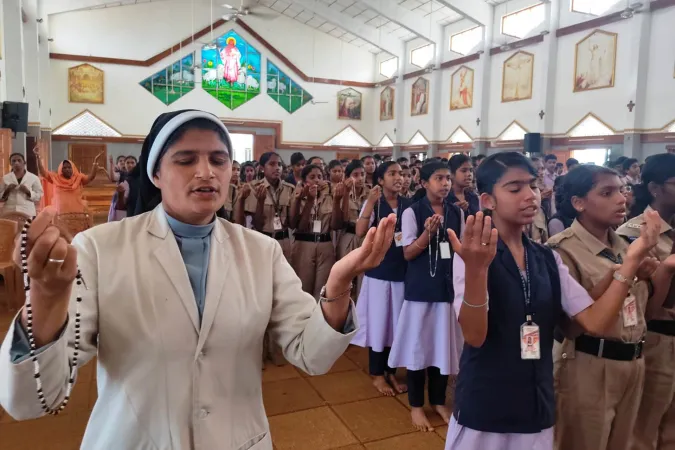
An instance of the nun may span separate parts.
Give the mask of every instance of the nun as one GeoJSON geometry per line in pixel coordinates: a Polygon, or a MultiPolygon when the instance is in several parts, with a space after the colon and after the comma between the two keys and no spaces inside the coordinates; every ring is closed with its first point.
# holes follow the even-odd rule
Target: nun
{"type": "Polygon", "coordinates": [[[155,121],[142,149],[135,217],[91,228],[71,240],[53,224],[55,210],[47,208],[20,232],[15,256],[23,268],[27,302],[12,323],[0,349],[0,405],[15,419],[24,420],[61,412],[67,404],[79,368],[97,356],[98,396],[81,445],[81,449],[175,449],[272,450],[273,445],[263,404],[261,379],[263,342],[266,330],[283,351],[286,360],[311,375],[326,373],[348,346],[357,328],[353,304],[349,297],[352,279],[380,264],[393,239],[395,218],[390,216],[368,232],[364,245],[334,265],[318,302],[303,289],[276,240],[216,217],[216,213],[224,204],[232,168],[230,136],[226,128],[215,116],[201,111],[186,110],[163,114],[155,121]]]}

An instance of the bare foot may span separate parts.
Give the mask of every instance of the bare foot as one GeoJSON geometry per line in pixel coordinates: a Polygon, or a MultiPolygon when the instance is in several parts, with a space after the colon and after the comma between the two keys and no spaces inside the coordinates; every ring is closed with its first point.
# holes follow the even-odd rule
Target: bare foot
{"type": "Polygon", "coordinates": [[[388,374],[387,376],[387,380],[388,380],[390,384],[398,394],[405,393],[408,391],[407,385],[404,383],[399,383],[395,375],[396,374],[388,374]]]}
{"type": "Polygon", "coordinates": [[[432,405],[433,409],[439,414],[446,424],[449,424],[451,415],[451,411],[450,410],[447,406],[443,405],[432,405]]]}
{"type": "Polygon", "coordinates": [[[412,421],[414,428],[420,431],[427,432],[434,431],[434,428],[432,426],[423,409],[424,408],[414,407],[411,410],[411,415],[412,421]]]}
{"type": "Polygon", "coordinates": [[[376,389],[385,396],[389,396],[391,397],[395,395],[395,393],[391,386],[387,382],[384,376],[373,376],[373,384],[376,389]]]}

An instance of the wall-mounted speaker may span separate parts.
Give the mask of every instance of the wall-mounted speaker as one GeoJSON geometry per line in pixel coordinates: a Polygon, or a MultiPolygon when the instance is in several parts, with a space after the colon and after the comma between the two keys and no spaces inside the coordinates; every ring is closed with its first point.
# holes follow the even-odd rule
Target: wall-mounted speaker
{"type": "Polygon", "coordinates": [[[28,131],[28,113],[29,103],[12,102],[3,102],[2,107],[2,119],[1,126],[4,128],[9,128],[15,133],[28,131]]]}
{"type": "Polygon", "coordinates": [[[526,133],[524,139],[524,150],[531,155],[533,155],[541,153],[542,141],[540,133],[526,133]]]}

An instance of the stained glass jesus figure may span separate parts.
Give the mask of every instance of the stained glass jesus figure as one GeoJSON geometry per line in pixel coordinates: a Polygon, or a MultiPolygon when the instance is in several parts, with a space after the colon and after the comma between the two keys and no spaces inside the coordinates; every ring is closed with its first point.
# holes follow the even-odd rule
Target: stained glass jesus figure
{"type": "Polygon", "coordinates": [[[224,65],[224,71],[223,76],[224,80],[232,84],[237,81],[239,75],[239,71],[241,67],[241,54],[237,47],[235,38],[229,37],[227,40],[227,46],[220,49],[220,53],[221,59],[224,65]]]}

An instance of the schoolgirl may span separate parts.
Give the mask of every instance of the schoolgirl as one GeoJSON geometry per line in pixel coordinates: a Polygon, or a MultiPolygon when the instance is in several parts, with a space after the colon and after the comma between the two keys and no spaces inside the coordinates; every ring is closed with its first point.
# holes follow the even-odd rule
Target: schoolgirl
{"type": "Polygon", "coordinates": [[[243,185],[243,183],[250,183],[256,179],[256,168],[254,162],[247,161],[241,165],[240,172],[240,181],[243,185]]]}
{"type": "Polygon", "coordinates": [[[366,179],[365,183],[367,187],[372,188],[374,185],[374,174],[377,166],[374,157],[370,155],[368,155],[361,158],[361,162],[363,163],[366,175],[366,179]]]}
{"type": "MultiPolygon", "coordinates": [[[[647,331],[644,345],[645,375],[644,388],[633,433],[632,450],[675,449],[675,365],[673,365],[673,350],[675,346],[675,315],[671,309],[675,303],[675,284],[671,279],[670,284],[665,280],[669,290],[664,307],[647,311],[647,331]]],[[[631,211],[632,219],[618,229],[616,233],[631,242],[636,239],[645,220],[645,214],[652,210],[657,211],[662,219],[658,243],[651,254],[664,264],[671,267],[675,261],[675,238],[673,230],[675,226],[675,154],[659,154],[652,157],[645,163],[640,184],[636,185],[634,191],[635,202],[631,211]]]]}
{"type": "Polygon", "coordinates": [[[282,165],[281,157],[274,152],[267,152],[260,156],[260,164],[263,168],[264,178],[250,183],[251,189],[246,193],[242,193],[242,198],[245,194],[244,213],[250,217],[254,229],[278,241],[282,248],[284,255],[289,262],[291,261],[291,242],[289,236],[289,219],[291,202],[293,198],[295,187],[281,179],[282,165]]]}
{"type": "Polygon", "coordinates": [[[230,183],[236,186],[239,186],[240,182],[241,163],[234,161],[232,163],[232,174],[231,178],[230,183]]]}
{"type": "MultiPolygon", "coordinates": [[[[553,448],[555,415],[553,364],[552,352],[555,328],[562,313],[575,318],[580,325],[594,334],[611,324],[620,310],[629,287],[626,281],[633,279],[643,258],[654,244],[657,227],[653,217],[649,217],[645,235],[634,243],[616,274],[593,299],[573,278],[559,256],[548,248],[532,242],[523,234],[523,228],[532,222],[537,208],[533,188],[536,184],[537,172],[528,159],[518,152],[503,152],[485,158],[476,173],[482,207],[489,211],[487,217],[481,212],[468,218],[461,244],[454,230],[448,233],[455,253],[453,264],[455,307],[465,342],[461,358],[453,416],[446,440],[446,450],[517,450],[530,449],[549,450],[553,448]]],[[[569,411],[582,416],[585,411],[580,407],[569,411]]],[[[579,444],[575,450],[592,448],[579,444]]],[[[576,379],[583,384],[585,376],[576,379]]],[[[573,428],[564,433],[576,433],[573,428]]]]}
{"type": "Polygon", "coordinates": [[[342,229],[337,242],[337,259],[339,260],[354,249],[359,247],[361,243],[361,238],[357,236],[356,230],[359,214],[368,197],[369,191],[365,184],[365,171],[362,163],[358,160],[354,160],[347,165],[345,173],[346,176],[345,185],[346,194],[344,198],[349,202],[343,202],[344,229],[342,229]]]}
{"type": "Polygon", "coordinates": [[[310,164],[304,168],[301,174],[302,183],[297,185],[291,205],[290,221],[290,228],[295,229],[294,237],[295,241],[292,250],[292,265],[302,282],[303,290],[313,295],[318,299],[332,267],[336,260],[331,231],[342,229],[343,217],[341,210],[341,205],[344,194],[344,185],[339,185],[332,191],[330,184],[324,181],[322,169],[318,166],[310,164]]]}
{"type": "Polygon", "coordinates": [[[650,298],[648,283],[642,281],[651,279],[652,286],[659,286],[661,268],[655,272],[651,259],[643,260],[658,241],[661,220],[656,212],[650,211],[643,217],[650,231],[649,246],[640,244],[639,238],[630,246],[613,231],[624,222],[626,214],[626,200],[623,194],[623,182],[615,171],[604,167],[583,165],[566,174],[562,185],[564,214],[576,218],[571,227],[549,239],[548,243],[561,257],[574,279],[590,293],[593,298],[609,284],[622,286],[623,290],[618,309],[605,328],[589,328],[576,319],[588,332],[582,335],[568,326],[565,339],[554,346],[554,364],[557,400],[556,435],[556,449],[629,450],[644,383],[643,343],[646,327],[644,314],[647,307],[660,307],[665,298],[661,289],[655,288],[650,298]]]}
{"type": "Polygon", "coordinates": [[[422,189],[415,196],[421,198],[402,213],[402,241],[404,256],[408,263],[404,287],[404,301],[396,328],[388,366],[407,368],[408,397],[411,408],[412,421],[415,428],[425,431],[433,429],[423,409],[425,378],[429,378],[428,392],[430,404],[445,421],[449,421],[450,412],[445,403],[449,375],[457,373],[459,357],[463,341],[452,306],[453,297],[450,247],[444,229],[454,229],[458,235],[464,221],[459,208],[445,201],[450,189],[450,173],[447,164],[432,161],[421,168],[422,189]]]}
{"type": "Polygon", "coordinates": [[[404,285],[407,263],[403,254],[401,222],[402,213],[411,203],[409,199],[400,195],[403,184],[401,167],[397,163],[390,161],[382,164],[376,169],[374,181],[377,185],[371,189],[356,226],[356,235],[363,239],[370,227],[377,226],[381,219],[394,214],[397,218],[394,241],[381,264],[377,268],[365,273],[357,304],[357,315],[360,328],[351,343],[369,349],[369,372],[373,379],[373,384],[378,391],[384,395],[389,396],[405,392],[407,387],[399,383],[395,377],[396,369],[387,365],[404,298],[404,285]]]}
{"type": "Polygon", "coordinates": [[[343,182],[345,178],[345,172],[341,162],[337,160],[331,160],[328,165],[327,171],[329,176],[330,183],[335,184],[343,182]]]}
{"type": "Polygon", "coordinates": [[[406,198],[412,198],[415,193],[411,190],[412,180],[412,175],[411,170],[409,166],[404,164],[401,164],[402,175],[403,181],[401,190],[400,195],[406,198]]]}
{"type": "Polygon", "coordinates": [[[447,201],[459,207],[464,212],[465,218],[471,215],[475,215],[479,210],[479,199],[473,188],[474,173],[473,164],[470,157],[464,154],[456,154],[451,157],[448,164],[452,175],[452,188],[447,198],[447,201]]]}

